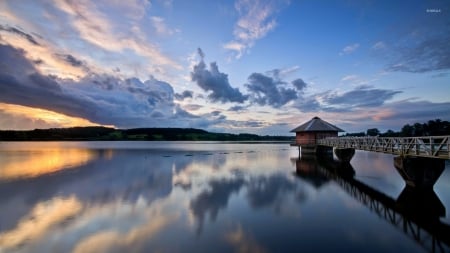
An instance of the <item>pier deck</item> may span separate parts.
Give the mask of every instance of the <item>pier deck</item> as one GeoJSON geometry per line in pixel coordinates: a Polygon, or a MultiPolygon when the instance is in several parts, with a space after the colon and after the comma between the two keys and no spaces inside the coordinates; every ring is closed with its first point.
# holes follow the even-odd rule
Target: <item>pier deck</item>
{"type": "Polygon", "coordinates": [[[450,136],[428,136],[424,137],[338,137],[319,139],[316,144],[317,145],[332,147],[340,149],[348,149],[348,148],[360,150],[379,152],[403,156],[408,156],[447,159],[450,159],[450,136]]]}

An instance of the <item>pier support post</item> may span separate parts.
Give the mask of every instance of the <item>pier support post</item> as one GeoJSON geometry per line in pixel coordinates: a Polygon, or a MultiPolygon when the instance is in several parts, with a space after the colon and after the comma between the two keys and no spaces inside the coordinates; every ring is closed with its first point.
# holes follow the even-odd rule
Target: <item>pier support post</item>
{"type": "Polygon", "coordinates": [[[351,148],[345,148],[341,149],[339,148],[335,148],[334,151],[335,155],[336,155],[340,162],[344,162],[346,163],[350,162],[355,153],[355,149],[351,148]]]}
{"type": "Polygon", "coordinates": [[[431,189],[442,173],[445,167],[445,160],[441,159],[434,158],[412,157],[408,157],[398,156],[394,158],[394,166],[405,181],[407,185],[411,187],[427,189],[431,189]]]}

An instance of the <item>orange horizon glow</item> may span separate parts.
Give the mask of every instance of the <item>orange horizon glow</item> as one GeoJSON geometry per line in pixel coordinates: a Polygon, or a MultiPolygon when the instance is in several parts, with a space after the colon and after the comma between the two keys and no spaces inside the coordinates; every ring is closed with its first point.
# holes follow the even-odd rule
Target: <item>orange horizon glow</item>
{"type": "Polygon", "coordinates": [[[113,125],[103,125],[95,123],[83,118],[69,116],[64,114],[49,110],[44,109],[12,104],[0,103],[0,112],[5,113],[17,118],[27,119],[37,124],[39,120],[49,126],[56,127],[76,127],[91,126],[95,126],[116,127],[113,125]]]}

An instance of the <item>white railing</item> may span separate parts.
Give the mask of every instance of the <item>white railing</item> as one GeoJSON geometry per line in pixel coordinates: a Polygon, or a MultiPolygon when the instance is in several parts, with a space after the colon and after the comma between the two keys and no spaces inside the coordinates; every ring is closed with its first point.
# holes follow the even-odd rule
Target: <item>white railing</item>
{"type": "Polygon", "coordinates": [[[450,136],[428,136],[424,137],[337,137],[321,139],[317,141],[317,145],[329,146],[339,148],[352,148],[360,150],[379,152],[402,155],[437,158],[450,159],[450,136]]]}

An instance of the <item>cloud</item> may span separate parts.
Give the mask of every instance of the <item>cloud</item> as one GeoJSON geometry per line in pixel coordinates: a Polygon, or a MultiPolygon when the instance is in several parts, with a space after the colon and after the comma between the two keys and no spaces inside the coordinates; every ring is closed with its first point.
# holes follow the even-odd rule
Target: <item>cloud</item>
{"type": "Polygon", "coordinates": [[[32,33],[26,32],[21,29],[0,25],[0,32],[2,36],[0,38],[0,43],[12,45],[16,48],[21,48],[28,59],[31,59],[39,70],[47,74],[56,75],[63,78],[77,78],[84,75],[88,68],[86,64],[83,66],[74,66],[75,62],[69,60],[76,60],[73,58],[68,58],[69,55],[73,57],[72,55],[63,50],[59,50],[56,45],[55,47],[47,41],[43,40],[43,37],[35,32],[32,33]]]}
{"type": "Polygon", "coordinates": [[[250,97],[251,101],[256,103],[260,105],[268,105],[272,106],[276,108],[280,107],[293,100],[297,99],[297,91],[293,89],[289,88],[285,88],[286,83],[280,80],[276,76],[272,77],[259,73],[252,73],[248,78],[248,83],[245,85],[250,93],[250,97]]]}
{"type": "Polygon", "coordinates": [[[57,56],[74,67],[82,67],[88,70],[88,68],[84,62],[78,59],[72,55],[70,54],[57,54],[57,56]]]}
{"type": "MultiPolygon", "coordinates": [[[[109,75],[92,73],[78,80],[68,79],[60,79],[53,76],[41,74],[35,67],[32,62],[25,57],[23,51],[8,45],[0,45],[0,56],[4,62],[8,62],[8,68],[0,68],[0,102],[44,109],[74,117],[82,118],[98,124],[113,125],[120,127],[141,127],[173,125],[172,118],[186,116],[181,108],[176,108],[174,101],[174,92],[171,85],[152,77],[143,83],[138,78],[123,79],[109,75]]],[[[177,125],[184,125],[184,121],[177,121],[177,125]]]]}
{"type": "Polygon", "coordinates": [[[335,118],[339,121],[343,122],[340,126],[348,131],[363,131],[369,128],[377,128],[383,131],[390,129],[397,131],[399,131],[404,124],[413,124],[417,122],[421,123],[429,121],[431,119],[441,119],[446,120],[450,119],[449,102],[436,103],[428,101],[409,99],[382,104],[382,106],[371,108],[357,108],[351,111],[345,112],[340,112],[336,114],[330,114],[329,118],[335,118]]]}
{"type": "Polygon", "coordinates": [[[332,106],[340,106],[363,107],[374,107],[382,105],[386,101],[392,99],[394,95],[401,93],[403,92],[399,91],[371,88],[366,86],[362,86],[350,91],[342,93],[330,93],[324,97],[324,101],[328,104],[332,106]]]}
{"type": "Polygon", "coordinates": [[[239,19],[235,25],[233,33],[234,39],[223,46],[224,48],[235,52],[235,57],[238,59],[254,45],[256,41],[264,37],[276,27],[276,18],[274,17],[283,2],[255,0],[238,0],[235,4],[235,8],[239,15],[239,19]]]}
{"type": "Polygon", "coordinates": [[[183,108],[189,111],[195,111],[201,109],[199,108],[203,108],[203,106],[198,104],[186,104],[188,105],[183,105],[183,108]]]}
{"type": "Polygon", "coordinates": [[[402,26],[392,27],[397,30],[394,34],[394,39],[390,44],[389,50],[385,50],[384,58],[389,59],[385,70],[399,72],[422,73],[436,71],[450,70],[450,49],[449,45],[450,37],[450,24],[449,26],[450,14],[448,1],[433,1],[428,8],[435,8],[443,11],[435,14],[421,10],[417,14],[414,19],[409,20],[402,26]]]}
{"type": "Polygon", "coordinates": [[[301,78],[297,78],[299,79],[296,79],[292,81],[292,85],[299,91],[303,91],[307,86],[307,85],[301,78]]]}
{"type": "Polygon", "coordinates": [[[0,25],[0,31],[4,31],[12,33],[20,36],[24,38],[29,42],[34,45],[39,46],[40,46],[40,43],[37,42],[33,36],[18,29],[13,27],[0,25]]]}
{"type": "Polygon", "coordinates": [[[346,92],[328,91],[312,95],[307,97],[303,97],[295,102],[294,108],[295,107],[305,112],[317,111],[336,112],[346,112],[353,111],[359,108],[375,108],[383,105],[387,101],[393,98],[397,94],[403,93],[401,91],[381,89],[374,88],[371,86],[360,86],[346,92]]]}
{"type": "Polygon", "coordinates": [[[386,48],[386,44],[382,41],[379,41],[377,42],[373,45],[371,49],[374,50],[379,50],[384,49],[386,48]]]}
{"type": "Polygon", "coordinates": [[[169,36],[172,35],[178,31],[176,29],[172,29],[167,26],[164,19],[162,17],[154,16],[150,18],[153,26],[155,29],[157,34],[165,36],[169,36]]]}
{"type": "Polygon", "coordinates": [[[247,107],[236,105],[237,106],[233,106],[228,109],[228,111],[234,111],[234,112],[246,110],[247,107]]]}
{"type": "Polygon", "coordinates": [[[385,112],[389,108],[391,113],[379,117],[378,120],[390,120],[396,122],[400,120],[403,122],[408,122],[412,123],[419,122],[425,122],[431,119],[439,118],[445,120],[450,118],[450,102],[444,102],[436,103],[428,101],[414,100],[410,99],[391,103],[385,105],[380,108],[385,112]]]}
{"type": "Polygon", "coordinates": [[[450,47],[448,46],[450,39],[450,29],[447,28],[447,31],[432,35],[426,35],[422,38],[418,39],[416,37],[414,44],[411,40],[408,44],[401,45],[393,52],[394,56],[392,63],[387,66],[387,71],[420,73],[443,70],[450,70],[450,47]]]}
{"type": "MultiPolygon", "coordinates": [[[[99,48],[113,52],[122,52],[128,49],[135,52],[138,55],[147,58],[151,64],[159,66],[164,65],[180,69],[180,65],[161,52],[158,47],[146,39],[136,22],[135,18],[131,15],[125,15],[115,19],[111,17],[107,15],[107,12],[101,12],[100,9],[118,7],[116,11],[122,11],[122,9],[133,14],[137,13],[143,16],[142,10],[144,10],[146,1],[142,2],[140,10],[136,8],[138,3],[124,4],[116,3],[112,5],[105,3],[99,9],[101,2],[79,1],[58,1],[54,1],[56,8],[68,15],[63,19],[66,26],[75,30],[83,40],[99,48]],[[125,25],[129,29],[120,29],[125,25]],[[117,23],[115,20],[122,21],[117,23]]],[[[162,20],[157,18],[158,27],[162,29],[162,20]]],[[[169,31],[167,29],[159,31],[169,31]]],[[[152,23],[155,24],[155,19],[152,23]]]]}
{"type": "Polygon", "coordinates": [[[187,98],[193,98],[193,91],[186,90],[181,93],[177,93],[174,95],[177,100],[181,101],[187,98]]]}
{"type": "Polygon", "coordinates": [[[193,67],[193,71],[191,73],[191,77],[192,81],[196,82],[199,87],[208,92],[211,91],[211,92],[208,96],[209,99],[214,102],[233,102],[242,103],[248,98],[245,96],[240,92],[238,88],[232,88],[229,83],[227,74],[221,73],[218,68],[217,64],[214,62],[210,63],[209,70],[206,66],[204,59],[204,55],[203,51],[199,47],[198,53],[201,58],[201,60],[198,64],[193,67]]]}
{"type": "Polygon", "coordinates": [[[359,80],[359,77],[356,75],[346,75],[348,76],[344,76],[341,80],[342,81],[354,81],[359,80]]]}
{"type": "Polygon", "coordinates": [[[358,49],[360,45],[357,43],[353,44],[347,46],[343,48],[339,54],[339,55],[343,56],[342,55],[350,54],[357,50],[358,49]]]}

